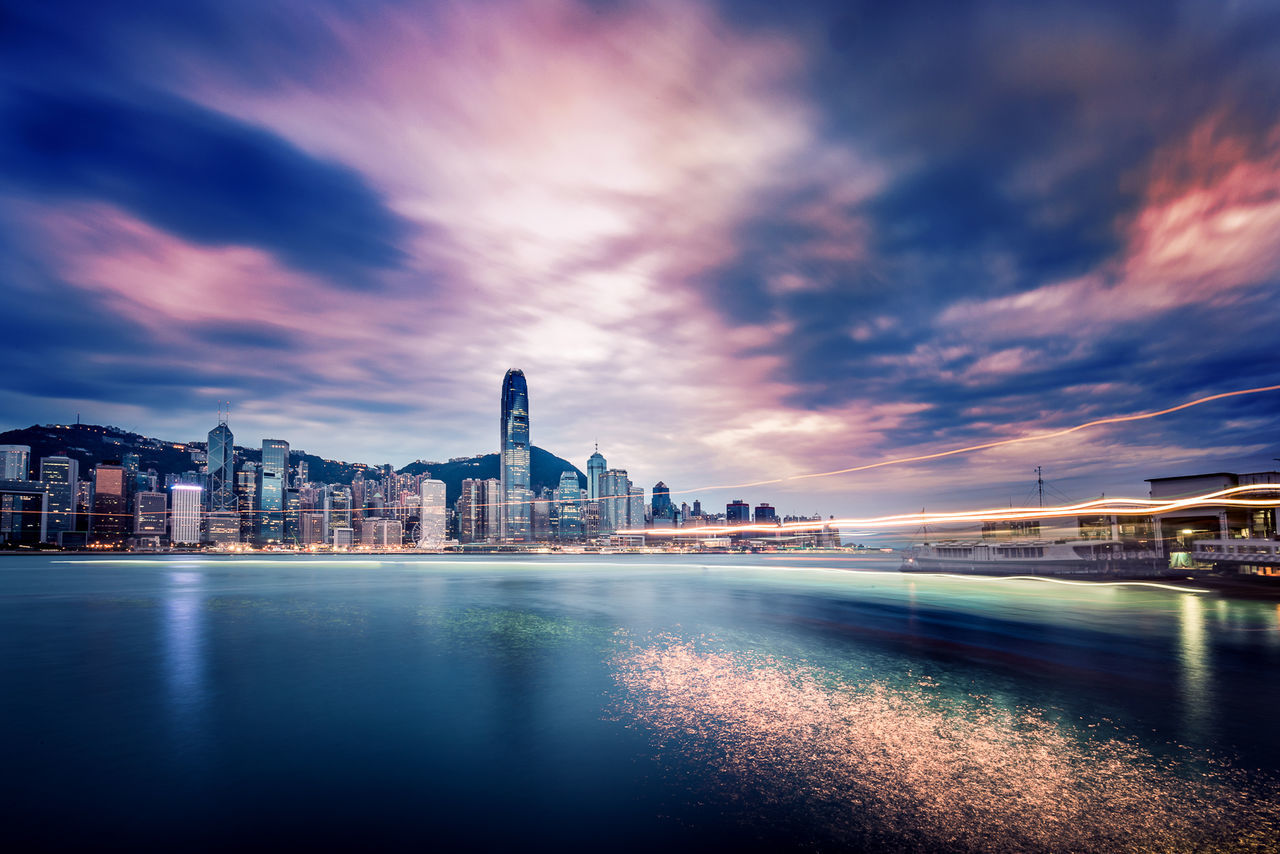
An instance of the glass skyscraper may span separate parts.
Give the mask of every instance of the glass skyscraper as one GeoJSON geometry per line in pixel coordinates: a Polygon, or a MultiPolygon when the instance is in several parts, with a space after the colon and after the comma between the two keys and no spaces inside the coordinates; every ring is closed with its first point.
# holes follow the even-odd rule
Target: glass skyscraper
{"type": "Polygon", "coordinates": [[[234,453],[233,435],[225,421],[221,421],[208,435],[208,485],[207,494],[210,512],[238,511],[238,501],[235,492],[234,453]]]}
{"type": "Polygon", "coordinates": [[[563,541],[574,541],[582,538],[582,502],[580,498],[581,491],[577,471],[564,471],[560,478],[557,495],[559,502],[558,529],[559,539],[563,541]]]}
{"type": "Polygon", "coordinates": [[[599,453],[597,445],[587,464],[588,488],[588,498],[593,501],[601,497],[599,481],[608,467],[605,458],[599,453]]]}
{"type": "Polygon", "coordinates": [[[40,458],[40,480],[47,485],[49,493],[49,513],[47,529],[50,542],[59,542],[60,535],[75,530],[75,514],[76,496],[79,480],[79,461],[64,455],[40,458]]]}
{"type": "Polygon", "coordinates": [[[284,493],[289,471],[289,443],[283,440],[264,439],[262,447],[261,483],[259,495],[259,523],[258,540],[264,544],[278,545],[284,542],[284,493]]]}
{"type": "Polygon", "coordinates": [[[529,401],[526,380],[521,370],[511,369],[505,375],[502,388],[500,438],[500,536],[504,542],[527,542],[531,540],[531,493],[529,401]]]}

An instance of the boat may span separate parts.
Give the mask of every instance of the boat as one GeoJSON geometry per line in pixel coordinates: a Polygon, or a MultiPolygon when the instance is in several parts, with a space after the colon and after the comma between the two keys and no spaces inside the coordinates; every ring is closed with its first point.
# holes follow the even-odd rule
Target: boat
{"type": "Polygon", "coordinates": [[[1077,539],[1049,540],[1048,539],[992,541],[978,540],[945,540],[914,545],[905,554],[901,571],[999,575],[1085,576],[1097,577],[1154,577],[1169,573],[1168,562],[1153,550],[1140,548],[1119,540],[1077,539]]]}

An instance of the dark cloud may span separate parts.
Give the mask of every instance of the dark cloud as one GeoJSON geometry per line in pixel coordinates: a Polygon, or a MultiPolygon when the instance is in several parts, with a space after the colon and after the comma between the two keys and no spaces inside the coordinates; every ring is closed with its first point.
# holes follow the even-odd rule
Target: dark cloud
{"type": "Polygon", "coordinates": [[[403,258],[396,244],[410,229],[356,173],[340,165],[315,159],[274,135],[187,102],[155,96],[129,100],[80,92],[27,89],[11,89],[0,102],[0,155],[11,191],[44,197],[101,200],[118,206],[151,224],[199,244],[255,246],[273,253],[295,268],[322,274],[346,288],[373,285],[372,271],[396,266],[403,258]]]}

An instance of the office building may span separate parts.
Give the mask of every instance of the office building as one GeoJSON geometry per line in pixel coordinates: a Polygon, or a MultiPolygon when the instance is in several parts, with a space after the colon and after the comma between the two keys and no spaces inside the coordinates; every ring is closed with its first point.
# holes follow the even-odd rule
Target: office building
{"type": "Polygon", "coordinates": [[[0,480],[21,481],[29,481],[31,447],[23,445],[0,445],[0,480]]]}
{"type": "Polygon", "coordinates": [[[48,505],[47,534],[49,542],[60,543],[62,534],[76,529],[76,495],[79,482],[79,460],[66,456],[51,456],[40,459],[40,481],[45,484],[49,497],[48,505]]]}
{"type": "Polygon", "coordinates": [[[557,490],[558,506],[557,535],[559,540],[567,542],[577,541],[582,538],[582,503],[578,474],[573,471],[564,471],[561,475],[557,490]]]}
{"type": "Polygon", "coordinates": [[[754,521],[756,525],[765,524],[777,524],[778,520],[776,509],[768,503],[762,503],[754,508],[754,521]]]}
{"type": "Polygon", "coordinates": [[[628,517],[627,526],[632,529],[644,528],[647,523],[645,512],[645,498],[643,486],[628,486],[628,517]]]}
{"type": "Polygon", "coordinates": [[[599,481],[608,467],[605,458],[599,453],[597,444],[593,453],[589,459],[587,466],[588,488],[588,499],[594,501],[600,498],[599,481]]]}
{"type": "Polygon", "coordinates": [[[262,457],[258,499],[259,514],[258,541],[264,545],[279,545],[285,541],[285,496],[289,467],[289,443],[283,440],[264,439],[262,445],[262,457]]]}
{"type": "Polygon", "coordinates": [[[653,487],[651,501],[652,511],[654,519],[669,519],[674,517],[674,509],[670,497],[669,488],[660,481],[653,487]]]}
{"type": "Polygon", "coordinates": [[[171,489],[170,542],[174,545],[194,545],[202,542],[201,527],[201,512],[203,487],[187,483],[175,483],[171,489]]]}
{"type": "Polygon", "coordinates": [[[42,481],[20,480],[0,480],[0,543],[6,547],[29,546],[48,541],[47,519],[48,515],[48,489],[42,481]]]}
{"type": "Polygon", "coordinates": [[[750,505],[740,499],[729,503],[726,507],[726,522],[729,524],[746,524],[750,523],[750,505]]]}
{"type": "Polygon", "coordinates": [[[325,541],[331,545],[338,545],[337,533],[340,528],[349,531],[347,545],[351,544],[350,538],[353,534],[352,501],[349,488],[339,484],[329,484],[324,489],[323,502],[323,512],[325,541]]]}
{"type": "Polygon", "coordinates": [[[126,497],[126,474],[123,466],[112,464],[100,464],[95,469],[93,507],[90,525],[90,539],[95,542],[110,544],[122,542],[129,528],[129,515],[126,497]]]}
{"type": "Polygon", "coordinates": [[[156,491],[142,491],[135,493],[133,501],[134,505],[133,532],[136,537],[158,539],[166,534],[167,499],[164,493],[156,491]]]}
{"type": "Polygon", "coordinates": [[[530,441],[530,417],[527,384],[522,371],[513,368],[506,373],[502,387],[500,429],[500,472],[501,498],[499,502],[500,538],[505,542],[522,543],[531,540],[530,441]]]}
{"type": "Polygon", "coordinates": [[[628,528],[628,503],[630,499],[630,483],[627,471],[620,469],[608,469],[599,477],[600,530],[603,535],[628,528]]]}
{"type": "Polygon", "coordinates": [[[424,479],[420,485],[419,529],[418,548],[437,549],[443,545],[445,539],[447,515],[446,500],[446,487],[443,481],[432,479],[424,479]]]}

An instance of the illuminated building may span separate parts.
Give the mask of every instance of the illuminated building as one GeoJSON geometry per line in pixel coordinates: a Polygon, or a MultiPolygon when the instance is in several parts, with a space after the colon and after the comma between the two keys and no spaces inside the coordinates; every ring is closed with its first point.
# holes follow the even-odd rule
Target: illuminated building
{"type": "Polygon", "coordinates": [[[750,505],[739,499],[729,503],[726,507],[726,522],[729,524],[746,524],[750,523],[750,505]]]}
{"type": "Polygon", "coordinates": [[[295,489],[285,489],[283,493],[283,529],[282,533],[284,545],[297,546],[301,541],[301,500],[299,491],[295,489]]]}
{"type": "MultiPolygon", "coordinates": [[[[1224,502],[1220,504],[1206,504],[1155,513],[1153,517],[1154,529],[1150,534],[1157,552],[1162,555],[1188,551],[1192,558],[1246,573],[1273,574],[1280,569],[1280,559],[1264,541],[1272,541],[1277,535],[1277,507],[1236,507],[1224,502]]],[[[1264,488],[1249,495],[1254,498],[1280,498],[1280,471],[1245,473],[1221,472],[1149,479],[1151,499],[1161,501],[1177,500],[1236,487],[1259,486],[1264,488]],[[1264,489],[1271,484],[1277,485],[1275,491],[1264,489]]],[[[1126,529],[1118,530],[1119,538],[1124,538],[1126,529]]]]}
{"type": "Polygon", "coordinates": [[[95,467],[93,508],[90,526],[91,539],[96,542],[105,543],[117,543],[122,541],[128,529],[128,513],[126,501],[125,470],[121,465],[101,464],[95,467]]]}
{"type": "Polygon", "coordinates": [[[398,547],[402,544],[404,533],[402,524],[398,519],[374,518],[367,521],[366,525],[362,528],[362,545],[380,548],[398,547]]]}
{"type": "Polygon", "coordinates": [[[259,465],[247,460],[236,473],[235,482],[235,493],[239,511],[240,531],[240,541],[246,543],[253,541],[258,530],[257,495],[257,488],[259,465]]]}
{"type": "Polygon", "coordinates": [[[530,418],[527,385],[522,370],[507,370],[502,387],[500,437],[500,471],[501,499],[499,503],[500,537],[505,542],[527,542],[531,539],[530,498],[530,418]]]}
{"type": "Polygon", "coordinates": [[[65,456],[41,457],[40,464],[40,481],[45,484],[49,494],[49,507],[47,525],[47,536],[49,542],[59,543],[62,534],[75,530],[75,513],[76,495],[79,479],[79,460],[65,456]]]}
{"type": "Polygon", "coordinates": [[[674,518],[674,509],[670,497],[669,489],[664,482],[660,481],[653,487],[651,499],[652,510],[654,519],[674,518]]]}
{"type": "Polygon", "coordinates": [[[533,540],[544,543],[552,537],[553,527],[558,517],[558,510],[555,499],[555,491],[545,486],[531,502],[531,521],[533,540]]]}
{"type": "Polygon", "coordinates": [[[777,523],[778,519],[776,509],[771,505],[767,503],[761,503],[755,507],[754,514],[754,520],[755,524],[770,524],[777,523]]]}
{"type": "Polygon", "coordinates": [[[599,482],[607,468],[606,459],[598,452],[598,445],[596,445],[595,450],[589,459],[587,465],[588,487],[588,499],[594,501],[600,497],[599,482]]]}
{"type": "Polygon", "coordinates": [[[628,521],[628,503],[630,495],[630,484],[627,471],[620,469],[609,469],[599,477],[600,534],[609,534],[627,527],[628,521]]]}
{"type": "Polygon", "coordinates": [[[445,539],[447,514],[446,501],[446,485],[441,481],[433,479],[424,479],[420,485],[420,515],[418,547],[431,549],[440,548],[445,539]]]}
{"type": "Polygon", "coordinates": [[[264,439],[262,445],[261,477],[258,501],[259,513],[258,541],[265,545],[282,544],[285,540],[285,508],[284,495],[289,468],[289,443],[283,440],[264,439]]]}
{"type": "Polygon", "coordinates": [[[462,481],[460,494],[456,506],[459,542],[464,543],[476,543],[486,541],[486,521],[487,511],[486,480],[468,478],[462,481]]]}
{"type": "Polygon", "coordinates": [[[559,501],[558,526],[557,534],[560,541],[574,541],[582,538],[582,503],[580,499],[581,491],[577,472],[565,470],[561,475],[557,491],[557,497],[559,501]]]}
{"type": "Polygon", "coordinates": [[[193,545],[201,542],[200,517],[203,488],[197,485],[182,483],[175,483],[171,491],[170,542],[175,545],[193,545]]]}
{"type": "Polygon", "coordinates": [[[135,494],[134,499],[134,518],[133,533],[139,537],[158,538],[165,534],[166,528],[167,501],[164,492],[148,491],[143,491],[135,494]]]}
{"type": "Polygon", "coordinates": [[[323,521],[324,541],[332,545],[338,545],[337,536],[338,529],[345,529],[348,533],[347,545],[350,545],[350,539],[353,534],[351,494],[348,488],[339,484],[331,484],[324,487],[323,521]]]}
{"type": "Polygon", "coordinates": [[[48,512],[48,489],[42,481],[18,480],[0,480],[0,543],[10,547],[21,545],[34,545],[48,540],[47,522],[48,512]]]}
{"type": "Polygon", "coordinates": [[[21,481],[29,481],[31,447],[23,445],[0,445],[0,480],[21,481]]]}
{"type": "Polygon", "coordinates": [[[206,498],[211,512],[238,512],[239,507],[235,493],[234,454],[233,435],[224,419],[208,435],[207,465],[208,469],[206,498]]]}
{"type": "Polygon", "coordinates": [[[644,487],[628,485],[628,511],[627,528],[643,528],[646,524],[644,487]]]}

